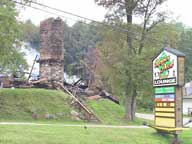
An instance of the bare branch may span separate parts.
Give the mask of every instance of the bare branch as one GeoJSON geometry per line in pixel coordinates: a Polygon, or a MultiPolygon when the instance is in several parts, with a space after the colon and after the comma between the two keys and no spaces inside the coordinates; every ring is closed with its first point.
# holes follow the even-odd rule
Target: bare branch
{"type": "Polygon", "coordinates": [[[160,23],[165,21],[165,18],[162,18],[158,20],[153,22],[150,27],[148,27],[146,31],[149,32],[150,31],[156,26],[160,23]]]}

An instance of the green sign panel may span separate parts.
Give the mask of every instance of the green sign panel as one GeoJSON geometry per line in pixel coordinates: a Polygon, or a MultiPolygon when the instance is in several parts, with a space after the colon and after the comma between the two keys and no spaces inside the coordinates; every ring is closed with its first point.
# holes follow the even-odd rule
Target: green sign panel
{"type": "Polygon", "coordinates": [[[159,88],[155,88],[155,94],[160,94],[171,93],[175,93],[175,87],[157,87],[159,88]]]}

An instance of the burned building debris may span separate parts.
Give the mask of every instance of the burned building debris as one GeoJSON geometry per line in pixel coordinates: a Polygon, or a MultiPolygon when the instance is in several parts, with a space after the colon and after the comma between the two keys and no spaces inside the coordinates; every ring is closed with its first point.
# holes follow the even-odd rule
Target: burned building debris
{"type": "MultiPolygon", "coordinates": [[[[41,22],[40,27],[40,57],[38,61],[36,56],[35,58],[27,80],[19,81],[15,78],[10,79],[7,77],[0,77],[0,86],[3,87],[29,88],[33,87],[38,88],[51,88],[59,90],[69,94],[68,95],[71,97],[72,102],[70,103],[73,108],[79,113],[77,117],[84,120],[101,122],[101,120],[87,107],[84,101],[88,96],[90,99],[101,98],[105,98],[110,100],[118,104],[120,104],[118,100],[110,94],[105,91],[104,92],[102,88],[98,89],[98,88],[93,89],[93,85],[94,77],[93,75],[95,70],[96,64],[96,59],[94,56],[94,51],[89,53],[84,66],[88,69],[88,74],[90,78],[86,78],[86,77],[78,79],[75,83],[70,84],[64,81],[64,26],[64,22],[59,18],[53,19],[55,18],[50,18],[41,22]],[[37,61],[39,64],[39,74],[38,79],[32,79],[31,77],[34,66],[37,61]]],[[[35,112],[32,116],[35,120],[38,116],[35,112]]],[[[48,118],[48,113],[45,117],[48,118]]]]}
{"type": "Polygon", "coordinates": [[[64,25],[63,21],[59,18],[55,19],[54,18],[50,18],[48,19],[43,21],[40,25],[40,61],[39,59],[40,67],[40,78],[47,78],[49,82],[50,81],[55,82],[59,82],[63,83],[64,79],[64,60],[63,62],[64,56],[64,42],[63,38],[64,34],[64,25]]]}
{"type": "Polygon", "coordinates": [[[8,88],[12,86],[13,80],[11,77],[0,75],[0,88],[8,88]]]}

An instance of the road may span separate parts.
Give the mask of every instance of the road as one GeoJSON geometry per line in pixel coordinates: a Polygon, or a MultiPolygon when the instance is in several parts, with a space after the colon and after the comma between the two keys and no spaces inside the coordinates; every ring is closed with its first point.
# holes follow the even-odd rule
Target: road
{"type": "MultiPolygon", "coordinates": [[[[154,120],[154,115],[152,114],[146,114],[140,113],[136,113],[136,117],[145,119],[150,120],[154,120]]],[[[191,118],[183,118],[183,124],[185,125],[190,119],[191,118]]],[[[192,123],[189,124],[185,126],[187,126],[192,127],[192,123]]]]}

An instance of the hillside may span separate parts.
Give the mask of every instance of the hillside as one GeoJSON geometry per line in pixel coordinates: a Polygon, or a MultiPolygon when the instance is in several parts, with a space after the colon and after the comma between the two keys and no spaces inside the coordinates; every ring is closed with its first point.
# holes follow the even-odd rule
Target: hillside
{"type": "MultiPolygon", "coordinates": [[[[71,101],[69,96],[61,91],[54,90],[40,89],[0,89],[0,121],[29,121],[33,120],[32,116],[35,112],[38,116],[38,120],[45,120],[45,114],[48,113],[52,116],[57,120],[61,120],[62,122],[66,121],[71,123],[71,111],[74,109],[70,106],[71,101]]],[[[102,124],[117,125],[141,125],[146,120],[141,119],[137,119],[133,122],[129,122],[125,121],[124,116],[124,108],[122,105],[118,105],[106,99],[101,99],[99,100],[87,100],[85,103],[90,110],[101,120],[102,124]]]]}
{"type": "MultiPolygon", "coordinates": [[[[143,122],[147,120],[145,120],[136,118],[134,122],[127,122],[124,118],[125,110],[124,112],[124,107],[121,105],[116,104],[113,102],[107,99],[102,99],[98,100],[88,100],[87,102],[87,106],[92,110],[93,110],[97,117],[99,117],[101,121],[105,124],[120,125],[142,125],[143,122]]],[[[150,122],[148,121],[147,121],[148,123],[150,122]]]]}
{"type": "Polygon", "coordinates": [[[46,113],[48,113],[58,118],[59,119],[69,120],[70,118],[70,109],[71,109],[69,104],[70,102],[69,96],[64,94],[65,93],[54,90],[36,89],[35,89],[0,89],[0,119],[7,120],[28,120],[32,119],[32,114],[36,112],[39,118],[40,119],[44,119],[45,112],[46,113]]]}

